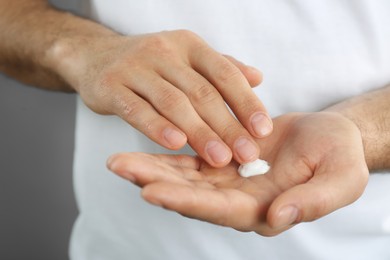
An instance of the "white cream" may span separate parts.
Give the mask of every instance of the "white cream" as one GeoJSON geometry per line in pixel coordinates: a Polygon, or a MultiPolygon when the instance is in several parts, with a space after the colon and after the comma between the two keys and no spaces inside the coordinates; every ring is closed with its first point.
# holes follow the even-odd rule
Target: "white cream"
{"type": "Polygon", "coordinates": [[[250,177],[252,176],[264,174],[269,171],[270,167],[267,161],[261,160],[262,159],[258,159],[252,162],[240,165],[238,169],[239,174],[243,177],[250,177]]]}

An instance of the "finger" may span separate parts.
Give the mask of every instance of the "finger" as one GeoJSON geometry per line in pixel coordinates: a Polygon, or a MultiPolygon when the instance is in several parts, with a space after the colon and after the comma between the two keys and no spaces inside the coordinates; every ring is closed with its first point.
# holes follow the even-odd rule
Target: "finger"
{"type": "Polygon", "coordinates": [[[208,80],[218,91],[222,96],[244,127],[249,130],[252,135],[259,138],[269,135],[272,131],[272,121],[268,115],[265,107],[253,91],[250,86],[247,80],[238,68],[231,62],[220,54],[209,48],[199,48],[199,50],[194,52],[190,57],[190,61],[191,66],[208,80]]]}
{"type": "MultiPolygon", "coordinates": [[[[195,110],[207,125],[211,127],[215,132],[232,150],[235,160],[241,163],[246,163],[254,160],[259,157],[259,148],[248,131],[236,120],[227,108],[223,99],[216,89],[204,78],[191,68],[187,66],[177,66],[171,65],[170,69],[165,69],[161,74],[185,93],[195,110]]],[[[190,140],[191,138],[191,133],[186,132],[190,140]]],[[[196,129],[190,129],[194,132],[199,131],[196,129]]]]}
{"type": "Polygon", "coordinates": [[[262,72],[257,69],[251,66],[246,65],[240,61],[236,60],[234,57],[227,55],[222,55],[225,57],[237,67],[245,77],[250,85],[251,87],[255,87],[261,84],[263,77],[262,72]]]}
{"type": "Polygon", "coordinates": [[[239,230],[244,231],[252,230],[254,225],[258,222],[260,212],[258,202],[254,198],[249,195],[239,191],[231,189],[219,190],[207,188],[181,185],[170,183],[154,183],[145,187],[142,192],[143,198],[150,203],[175,211],[185,216],[205,221],[219,225],[232,227],[239,230]]]}
{"type": "Polygon", "coordinates": [[[111,100],[107,102],[106,109],[117,115],[157,143],[170,149],[176,150],[184,146],[187,141],[187,137],[179,128],[157,113],[151,105],[125,87],[120,86],[118,87],[113,87],[110,93],[111,100]]]}
{"type": "Polygon", "coordinates": [[[195,151],[210,164],[215,167],[221,167],[227,164],[231,160],[232,154],[229,148],[221,138],[210,127],[207,123],[202,120],[185,94],[170,83],[164,80],[161,76],[156,73],[139,73],[128,80],[130,83],[128,87],[149,102],[163,116],[183,131],[188,138],[188,142],[195,151]]]}
{"type": "Polygon", "coordinates": [[[141,187],[148,184],[156,182],[163,182],[174,183],[184,185],[190,185],[189,181],[198,181],[203,179],[201,175],[193,168],[186,168],[187,165],[191,167],[196,166],[196,162],[189,158],[183,159],[177,159],[181,161],[180,166],[173,166],[169,163],[175,164],[173,156],[163,156],[140,153],[122,153],[113,155],[108,159],[107,164],[108,168],[115,173],[123,178],[128,180],[136,184],[141,187]]]}
{"type": "Polygon", "coordinates": [[[201,163],[199,158],[198,157],[180,154],[176,155],[158,154],[155,155],[155,157],[162,162],[166,163],[172,166],[182,168],[187,168],[195,170],[199,170],[200,169],[200,165],[201,163]]]}
{"type": "Polygon", "coordinates": [[[339,164],[335,166],[327,166],[320,168],[313,178],[306,183],[299,185],[287,190],[274,200],[268,213],[268,221],[271,227],[278,228],[283,228],[295,223],[313,221],[353,202],[361,195],[367,183],[368,173],[367,166],[355,159],[351,163],[339,164]]]}

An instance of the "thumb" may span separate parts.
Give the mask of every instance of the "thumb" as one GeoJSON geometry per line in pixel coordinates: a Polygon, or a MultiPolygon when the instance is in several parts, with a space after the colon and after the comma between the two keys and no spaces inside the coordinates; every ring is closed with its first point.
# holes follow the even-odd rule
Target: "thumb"
{"type": "Polygon", "coordinates": [[[227,55],[222,55],[225,57],[237,67],[243,74],[246,78],[251,87],[255,87],[259,85],[262,81],[263,77],[261,72],[257,69],[253,67],[246,65],[243,63],[237,60],[231,56],[227,55]]]}
{"type": "Polygon", "coordinates": [[[347,171],[336,171],[314,175],[312,179],[306,183],[295,186],[279,195],[271,205],[267,214],[267,221],[270,227],[274,229],[287,229],[291,226],[298,223],[312,221],[324,216],[355,201],[361,196],[367,183],[368,175],[368,171],[367,167],[362,166],[359,170],[356,166],[347,171]]]}

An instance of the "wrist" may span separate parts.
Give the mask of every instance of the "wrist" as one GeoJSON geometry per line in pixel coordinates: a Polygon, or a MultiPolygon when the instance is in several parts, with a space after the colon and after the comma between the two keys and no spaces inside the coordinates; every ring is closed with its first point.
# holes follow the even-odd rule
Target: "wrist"
{"type": "Polygon", "coordinates": [[[334,112],[339,114],[354,123],[359,130],[361,134],[362,142],[364,149],[366,163],[369,169],[373,171],[385,168],[382,162],[381,157],[378,153],[378,150],[374,147],[380,147],[376,144],[380,141],[380,133],[378,130],[377,125],[369,123],[366,119],[370,116],[360,107],[360,103],[355,103],[354,100],[348,100],[325,109],[324,111],[334,112]]]}
{"type": "Polygon", "coordinates": [[[45,66],[51,70],[56,74],[74,90],[78,92],[81,78],[88,65],[88,58],[95,53],[103,50],[98,50],[98,46],[108,38],[118,36],[118,34],[111,30],[97,23],[66,13],[61,13],[62,17],[61,21],[62,23],[59,34],[52,40],[45,53],[43,61],[45,66]]]}

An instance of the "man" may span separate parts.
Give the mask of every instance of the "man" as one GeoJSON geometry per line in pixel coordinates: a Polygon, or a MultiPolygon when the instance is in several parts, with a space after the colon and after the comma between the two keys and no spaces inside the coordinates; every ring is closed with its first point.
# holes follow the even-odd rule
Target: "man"
{"type": "Polygon", "coordinates": [[[267,259],[350,258],[357,259],[387,257],[388,229],[389,175],[373,175],[361,201],[313,223],[290,228],[298,223],[315,220],[355,201],[363,192],[367,183],[368,173],[389,168],[389,89],[390,67],[388,17],[388,3],[361,1],[353,3],[342,1],[324,3],[257,1],[243,3],[231,0],[211,3],[205,1],[187,2],[169,1],[139,2],[119,1],[114,4],[98,0],[90,2],[91,17],[127,36],[123,36],[97,23],[51,9],[44,1],[20,1],[0,1],[0,25],[5,39],[0,45],[1,68],[6,73],[28,83],[52,89],[76,90],[81,98],[78,108],[75,165],[75,187],[80,213],[73,232],[71,254],[72,259],[211,259],[267,259]],[[147,206],[138,199],[137,190],[104,171],[102,160],[119,151],[167,152],[153,142],[173,150],[179,149],[187,142],[202,159],[183,156],[151,156],[143,154],[123,154],[111,157],[108,163],[111,170],[143,187],[143,195],[146,200],[190,217],[267,236],[282,234],[272,239],[252,234],[244,234],[191,220],[147,206]],[[239,178],[236,171],[238,164],[252,161],[259,156],[271,162],[271,171],[266,175],[247,179],[239,178]],[[261,81],[260,73],[229,56],[223,56],[219,52],[235,55],[263,70],[268,82],[254,92],[250,89],[261,81]],[[265,108],[254,93],[260,96],[275,117],[273,127],[265,108]],[[100,114],[117,114],[121,119],[96,115],[83,105],[100,114]],[[148,141],[142,134],[128,127],[125,120],[152,140],[148,141]],[[228,104],[235,116],[230,115],[224,101],[228,104]],[[371,236],[359,236],[362,229],[371,236]],[[326,111],[306,113],[327,107],[326,111]],[[296,110],[305,113],[287,113],[296,110]]]}

